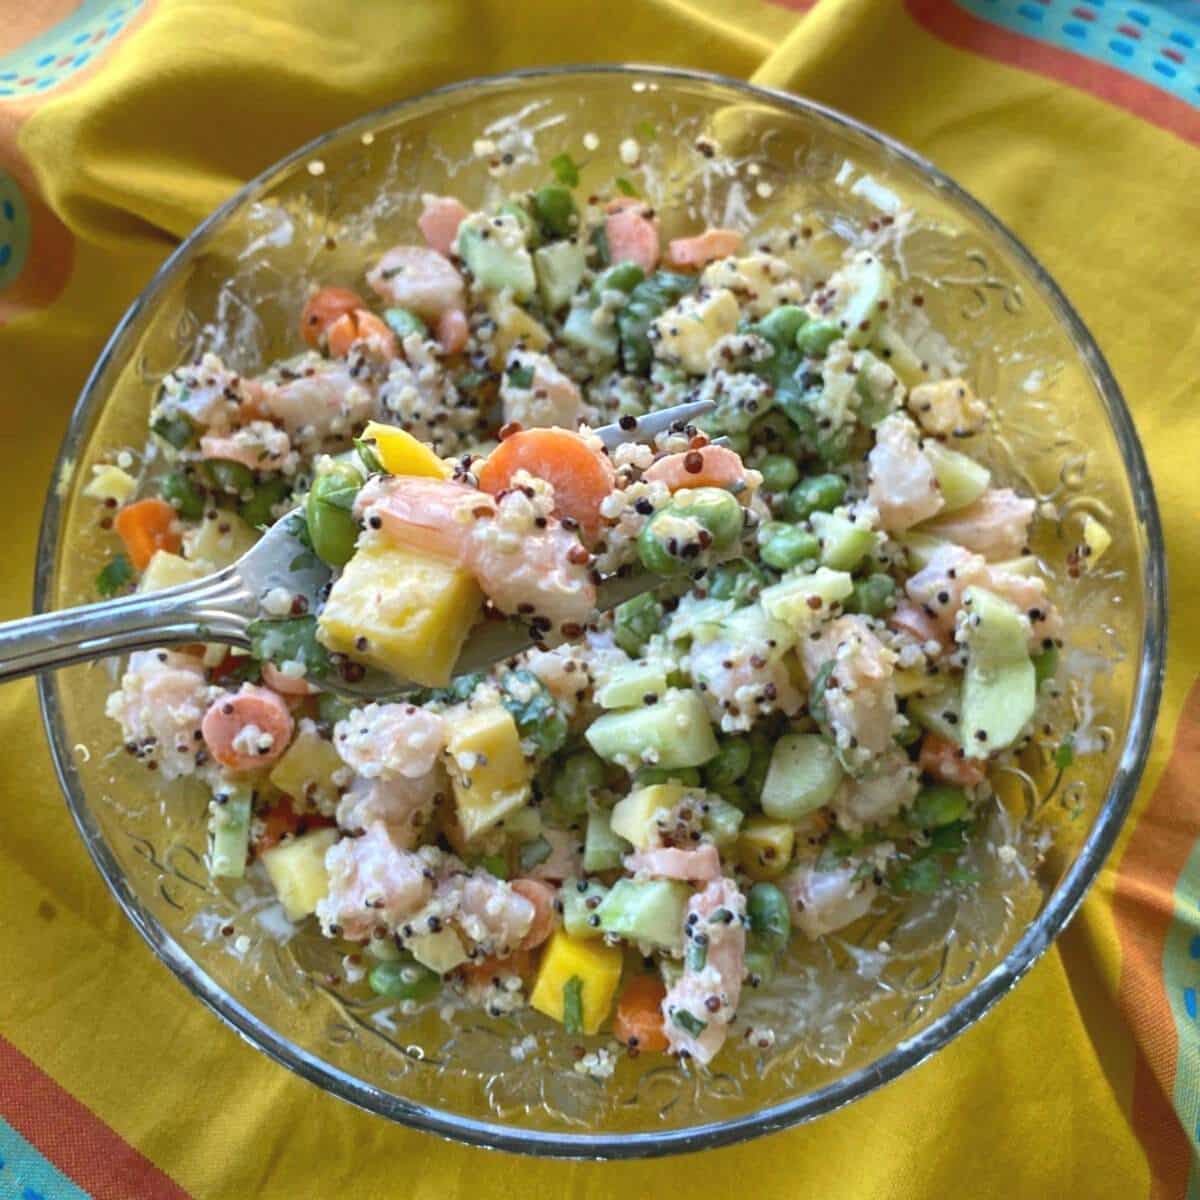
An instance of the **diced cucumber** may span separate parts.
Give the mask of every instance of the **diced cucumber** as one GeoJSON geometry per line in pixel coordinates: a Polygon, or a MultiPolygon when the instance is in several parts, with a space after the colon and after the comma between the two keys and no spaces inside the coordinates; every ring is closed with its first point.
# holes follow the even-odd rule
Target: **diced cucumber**
{"type": "Polygon", "coordinates": [[[687,884],[678,881],[656,880],[637,881],[625,878],[618,880],[596,911],[602,931],[631,941],[644,943],[676,954],[682,949],[684,916],[691,889],[687,884]]]}
{"type": "Polygon", "coordinates": [[[1038,558],[1034,555],[1024,555],[1019,557],[991,564],[991,570],[1024,577],[1035,578],[1040,576],[1040,566],[1038,558]]]}
{"type": "Polygon", "coordinates": [[[931,464],[943,498],[943,513],[955,511],[973,503],[989,488],[991,480],[990,472],[982,465],[966,455],[948,448],[933,439],[925,439],[922,446],[923,452],[931,464]]]}
{"type": "Polygon", "coordinates": [[[714,844],[723,851],[735,843],[739,834],[744,818],[743,812],[733,804],[721,798],[710,798],[704,824],[714,844]]]}
{"type": "Polygon", "coordinates": [[[682,803],[687,790],[678,782],[668,782],[640,787],[623,798],[614,807],[609,821],[612,833],[624,839],[640,850],[646,850],[658,844],[659,838],[656,815],[660,811],[669,810],[682,803]]]}
{"type": "Polygon", "coordinates": [[[596,702],[602,707],[607,709],[632,707],[646,703],[646,696],[660,697],[667,692],[667,672],[662,664],[644,660],[636,660],[618,667],[609,674],[595,693],[596,702]]]}
{"type": "Polygon", "coordinates": [[[853,571],[875,547],[876,540],[875,535],[870,529],[856,524],[847,517],[834,513],[814,512],[809,519],[813,529],[821,543],[821,564],[838,571],[853,571]]]}
{"type": "Polygon", "coordinates": [[[753,645],[763,656],[773,660],[781,658],[797,641],[796,627],[770,615],[760,604],[752,604],[736,610],[721,623],[722,635],[735,645],[753,645]]]}
{"type": "Polygon", "coordinates": [[[222,784],[214,792],[214,798],[209,807],[211,840],[210,863],[210,874],[215,877],[239,878],[244,875],[248,849],[253,795],[252,789],[248,785],[240,784],[236,785],[222,784]]]}
{"type": "Polygon", "coordinates": [[[908,345],[896,330],[885,322],[878,332],[874,349],[892,368],[907,388],[912,388],[928,381],[928,371],[921,359],[908,345]]]}
{"type": "Polygon", "coordinates": [[[815,734],[790,734],[779,739],[775,746],[761,796],[762,810],[770,817],[795,823],[813,811],[833,802],[844,775],[834,749],[825,739],[815,734]]]}
{"type": "Polygon", "coordinates": [[[964,606],[970,614],[965,627],[967,660],[963,690],[962,744],[967,757],[982,758],[1013,743],[1034,713],[1036,702],[1036,673],[1028,652],[1028,629],[1015,605],[981,588],[969,587],[964,591],[964,606]]]}
{"type": "Polygon", "coordinates": [[[905,551],[910,568],[914,572],[921,570],[928,566],[934,554],[943,547],[950,544],[944,539],[928,534],[909,531],[899,537],[898,541],[905,551]]]}
{"type": "Polygon", "coordinates": [[[479,289],[495,292],[509,290],[516,299],[528,299],[534,294],[537,284],[532,259],[526,246],[524,230],[520,222],[509,213],[489,218],[483,214],[474,214],[461,222],[455,243],[457,252],[473,276],[479,289]]]}
{"type": "Polygon", "coordinates": [[[563,925],[569,936],[577,938],[597,938],[601,936],[600,921],[596,911],[610,890],[596,881],[571,878],[564,881],[561,891],[563,925]]]}
{"type": "Polygon", "coordinates": [[[592,308],[575,304],[570,310],[561,330],[562,340],[574,348],[587,352],[604,361],[615,359],[618,348],[618,337],[615,325],[600,327],[592,321],[592,308]]]}
{"type": "Polygon", "coordinates": [[[592,723],[585,735],[588,742],[600,757],[634,769],[643,763],[664,768],[700,766],[716,754],[718,747],[705,706],[698,693],[689,689],[669,690],[656,704],[626,711],[605,714],[592,723]]]}
{"type": "Polygon", "coordinates": [[[832,606],[850,596],[853,590],[853,582],[849,573],[821,567],[811,573],[795,572],[787,575],[778,583],[763,590],[759,598],[761,606],[769,616],[790,626],[793,631],[805,632],[818,620],[827,617],[832,606]],[[813,596],[820,601],[819,607],[810,603],[813,596]]]}
{"type": "Polygon", "coordinates": [[[588,872],[596,872],[617,869],[621,866],[621,860],[632,848],[628,842],[612,830],[610,813],[603,810],[592,810],[588,816],[583,857],[583,869],[588,872]]]}
{"type": "Polygon", "coordinates": [[[586,269],[586,248],[576,240],[554,241],[536,250],[533,255],[534,267],[539,291],[543,304],[548,312],[556,312],[568,305],[578,289],[586,269]]]}
{"type": "Polygon", "coordinates": [[[925,729],[956,745],[961,745],[962,719],[962,695],[960,686],[952,685],[930,695],[909,697],[907,704],[907,715],[925,729]]]}
{"type": "Polygon", "coordinates": [[[834,274],[826,289],[836,293],[835,308],[828,316],[829,320],[838,324],[850,345],[856,349],[864,348],[874,340],[882,324],[884,315],[892,296],[892,278],[876,254],[868,251],[860,251],[851,262],[834,274]]]}
{"type": "Polygon", "coordinates": [[[543,823],[539,810],[529,804],[509,814],[498,825],[506,835],[516,842],[521,843],[532,841],[542,835],[543,823]]]}

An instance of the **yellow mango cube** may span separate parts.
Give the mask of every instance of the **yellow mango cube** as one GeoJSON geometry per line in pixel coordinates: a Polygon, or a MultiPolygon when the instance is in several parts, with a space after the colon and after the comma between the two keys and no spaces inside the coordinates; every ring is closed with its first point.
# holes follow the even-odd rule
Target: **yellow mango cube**
{"type": "Polygon", "coordinates": [[[512,715],[499,705],[472,711],[450,720],[445,756],[454,791],[458,822],[468,843],[525,805],[530,795],[531,767],[525,760],[517,727],[512,715]]]}
{"type": "Polygon", "coordinates": [[[309,805],[326,815],[333,815],[338,803],[338,790],[332,776],[344,766],[332,743],[320,736],[314,721],[305,719],[300,722],[297,733],[292,743],[270,772],[269,779],[274,786],[291,798],[297,811],[309,805]]]}
{"type": "Polygon", "coordinates": [[[137,482],[129,473],[114,465],[95,465],[93,469],[93,476],[83,490],[85,496],[102,501],[113,500],[120,504],[126,503],[136,491],[137,482]]]}
{"type": "Polygon", "coordinates": [[[371,420],[365,427],[361,436],[362,440],[372,445],[385,470],[392,475],[449,478],[453,472],[430,447],[400,428],[371,420]]]}
{"type": "Polygon", "coordinates": [[[472,575],[444,560],[393,546],[379,539],[367,539],[354,555],[335,584],[318,619],[318,639],[331,650],[405,680],[426,686],[444,686],[449,683],[464,640],[481,611],[483,596],[472,575]]]}
{"type": "Polygon", "coordinates": [[[138,583],[138,591],[144,593],[156,591],[193,581],[208,573],[208,569],[204,564],[191,562],[178,555],[156,549],[138,583]]]}
{"type": "Polygon", "coordinates": [[[444,974],[468,961],[469,957],[454,929],[444,928],[438,931],[405,938],[405,948],[411,953],[418,963],[439,974],[444,974]]]}
{"type": "Polygon", "coordinates": [[[185,558],[206,564],[208,572],[232,564],[258,542],[259,534],[236,514],[225,510],[212,510],[215,515],[205,517],[198,526],[185,533],[183,540],[185,558]]]}
{"type": "Polygon", "coordinates": [[[609,946],[597,941],[572,938],[561,929],[556,931],[543,954],[530,1000],[531,1006],[561,1024],[564,1019],[564,988],[572,978],[580,979],[582,1007],[582,1032],[589,1035],[597,1033],[610,1012],[620,981],[623,959],[621,948],[609,946]]]}
{"type": "Polygon", "coordinates": [[[490,303],[489,312],[496,325],[492,341],[492,363],[498,369],[503,366],[509,352],[517,342],[522,342],[525,349],[536,351],[544,350],[550,344],[550,335],[544,327],[513,301],[509,293],[505,291],[497,294],[490,303]]]}
{"type": "Polygon", "coordinates": [[[288,918],[293,921],[298,921],[315,912],[316,904],[328,894],[328,875],[325,864],[326,851],[339,839],[337,829],[321,828],[274,846],[262,854],[263,865],[288,918]]]}
{"type": "Polygon", "coordinates": [[[611,830],[631,843],[637,850],[646,850],[658,845],[661,841],[655,818],[659,810],[669,810],[683,801],[685,790],[679,783],[670,782],[641,788],[620,799],[611,812],[611,830]]]}
{"type": "Polygon", "coordinates": [[[739,862],[747,875],[758,881],[772,880],[783,874],[791,862],[795,843],[795,831],[792,824],[762,816],[755,816],[746,821],[739,835],[737,845],[739,862]]]}

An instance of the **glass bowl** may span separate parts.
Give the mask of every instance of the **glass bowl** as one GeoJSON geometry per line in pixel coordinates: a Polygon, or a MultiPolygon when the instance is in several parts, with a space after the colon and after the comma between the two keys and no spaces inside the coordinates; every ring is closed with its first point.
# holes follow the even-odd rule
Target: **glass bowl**
{"type": "Polygon", "coordinates": [[[125,753],[103,710],[116,665],[101,662],[42,677],[40,694],[59,779],[86,845],[121,906],[168,967],[242,1037],[309,1080],[370,1112],[468,1142],[536,1154],[596,1158],[654,1155],[726,1144],[825,1114],[896,1077],[970,1026],[1015,983],[1064,927],[1113,844],[1137,787],[1160,694],[1165,625],[1162,539],[1149,475],[1125,404],[1099,350],[1063,294],[1024,247],[995,218],[927,161],[850,119],[798,98],[701,73],[629,66],[522,72],[450,86],[364,117],[304,147],[245,187],[177,248],[121,322],[87,382],[65,441],[41,526],[35,604],[40,611],[89,600],[95,572],[114,548],[80,489],[98,456],[141,446],[156,381],[203,348],[247,372],[298,349],[297,318],[309,279],[358,285],[365,258],[412,236],[421,192],[456,192],[473,203],[546,181],[549,158],[565,150],[580,162],[584,190],[628,178],[661,212],[665,234],[730,221],[786,234],[810,279],[825,277],[836,236],[871,246],[891,262],[900,280],[896,306],[923,355],[946,362],[947,342],[963,354],[980,394],[994,399],[994,426],[980,450],[996,475],[1040,499],[1038,552],[1061,567],[1091,513],[1116,534],[1102,567],[1057,584],[1069,631],[1063,707],[1076,729],[1076,761],[1061,768],[1045,746],[1001,772],[986,835],[975,852],[979,887],[878,908],[843,934],[796,948],[782,984],[749,999],[744,1028],[708,1071],[653,1055],[621,1056],[605,1084],[575,1071],[580,1043],[532,1012],[495,1022],[466,1010],[401,1013],[344,978],[340,951],[311,931],[290,932],[257,876],[233,888],[209,884],[204,866],[205,796],[163,791],[125,753]]]}

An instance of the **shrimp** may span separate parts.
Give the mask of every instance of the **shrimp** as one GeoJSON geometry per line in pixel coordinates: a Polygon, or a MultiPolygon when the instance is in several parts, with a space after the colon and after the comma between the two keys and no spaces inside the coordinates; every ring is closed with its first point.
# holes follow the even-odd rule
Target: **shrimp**
{"type": "Polygon", "coordinates": [[[293,442],[310,443],[331,436],[344,438],[373,415],[377,403],[370,389],[352,375],[343,360],[324,360],[313,355],[301,360],[278,380],[264,381],[261,402],[271,418],[281,423],[293,442]]]}
{"type": "Polygon", "coordinates": [[[900,532],[932,517],[940,511],[944,503],[932,464],[921,450],[916,427],[908,417],[901,414],[891,414],[876,426],[876,442],[869,454],[869,499],[879,512],[881,527],[889,532],[900,532]]]}
{"type": "Polygon", "coordinates": [[[794,924],[812,940],[849,925],[869,911],[879,889],[869,874],[860,878],[862,863],[851,861],[827,870],[819,869],[816,859],[796,864],[780,882],[788,900],[794,924]]]}
{"type": "Polygon", "coordinates": [[[577,427],[583,414],[583,400],[578,386],[545,355],[514,351],[510,356],[501,382],[501,396],[505,423],[516,423],[527,429],[557,426],[569,430],[577,427]],[[513,366],[532,372],[528,387],[516,387],[511,383],[513,366]]]}
{"type": "Polygon", "coordinates": [[[200,449],[204,458],[236,462],[256,471],[278,471],[288,463],[291,447],[288,434],[267,420],[256,420],[227,435],[207,434],[200,439],[200,449]]]}
{"type": "Polygon", "coordinates": [[[249,771],[271,765],[282,756],[291,740],[294,730],[293,720],[284,699],[268,689],[245,683],[237,693],[227,693],[213,701],[204,715],[201,725],[203,740],[213,758],[222,765],[234,771],[249,771]]]}
{"type": "Polygon", "coordinates": [[[688,1054],[702,1064],[708,1064],[723,1045],[739,1002],[745,966],[745,899],[731,879],[721,877],[690,899],[683,935],[689,944],[683,973],[663,999],[661,1009],[671,1052],[688,1054]],[[704,961],[701,967],[696,966],[697,951],[702,949],[704,961]]]}
{"type": "Polygon", "coordinates": [[[441,715],[411,704],[399,703],[375,704],[352,710],[347,718],[337,723],[334,730],[334,746],[343,761],[365,779],[393,780],[398,777],[413,780],[428,776],[438,762],[446,740],[445,721],[441,715]]]}
{"type": "Polygon", "coordinates": [[[470,213],[457,198],[450,196],[439,196],[427,193],[421,196],[423,210],[417,221],[418,228],[431,249],[449,259],[452,253],[459,226],[470,213]]]}
{"type": "Polygon", "coordinates": [[[969,383],[959,377],[920,384],[913,388],[906,398],[907,407],[925,432],[938,437],[962,437],[979,431],[986,415],[986,406],[976,398],[969,383]]]}
{"type": "Polygon", "coordinates": [[[694,644],[683,666],[701,688],[706,707],[714,720],[719,720],[723,732],[749,730],[756,719],[776,711],[791,715],[801,710],[804,700],[793,684],[785,664],[762,643],[736,645],[728,641],[718,639],[694,644]]]}
{"type": "Polygon", "coordinates": [[[927,732],[922,741],[919,759],[920,770],[945,783],[961,787],[973,787],[982,782],[986,776],[985,766],[979,760],[967,759],[961,747],[935,733],[927,732]]]}
{"type": "Polygon", "coordinates": [[[633,875],[642,874],[653,877],[694,882],[710,882],[719,878],[721,874],[720,854],[712,843],[705,843],[692,850],[663,848],[633,853],[623,859],[624,868],[633,875]]]}
{"type": "Polygon", "coordinates": [[[667,256],[668,265],[675,268],[701,268],[716,260],[728,258],[739,253],[745,244],[741,233],[729,229],[709,228],[699,235],[671,240],[668,247],[667,256]]]}
{"type": "Polygon", "coordinates": [[[534,908],[533,920],[520,945],[520,951],[527,951],[537,947],[549,938],[557,924],[556,908],[557,890],[539,879],[519,878],[512,881],[511,886],[512,890],[530,902],[534,908]]]}
{"type": "Polygon", "coordinates": [[[412,778],[400,775],[387,779],[357,776],[338,804],[337,821],[341,828],[351,831],[365,829],[378,822],[387,826],[395,842],[407,849],[414,848],[422,831],[430,820],[434,803],[447,790],[444,773],[439,767],[423,776],[412,778]]]}
{"type": "Polygon", "coordinates": [[[468,876],[462,883],[456,920],[459,928],[472,945],[485,956],[504,957],[521,948],[532,929],[539,910],[530,898],[517,889],[516,884],[501,882],[484,870],[468,876]]]}
{"type": "Polygon", "coordinates": [[[711,445],[702,448],[668,455],[653,463],[642,475],[646,482],[663,482],[672,492],[686,488],[715,487],[733,490],[746,482],[746,469],[739,455],[727,447],[711,445]]]}
{"type": "Polygon", "coordinates": [[[319,689],[301,675],[287,675],[271,661],[263,661],[262,666],[262,676],[264,684],[273,691],[290,698],[307,696],[317,694],[319,689]]]}
{"type": "Polygon", "coordinates": [[[911,804],[919,789],[918,771],[902,751],[893,748],[874,761],[863,775],[846,781],[832,806],[840,826],[851,832],[859,832],[866,826],[883,824],[911,804]]]}
{"type": "Polygon", "coordinates": [[[530,880],[550,881],[560,883],[564,880],[580,873],[582,849],[579,836],[565,830],[545,829],[541,836],[550,844],[551,852],[548,858],[534,867],[529,873],[530,880]]]}
{"type": "Polygon", "coordinates": [[[939,517],[923,527],[922,531],[955,543],[991,561],[1000,561],[1014,558],[1025,552],[1031,522],[1036,505],[1033,499],[1018,496],[1013,490],[1005,488],[988,490],[970,505],[939,517]]]}
{"type": "Polygon", "coordinates": [[[425,247],[401,245],[389,250],[367,274],[368,285],[386,302],[406,309],[427,320],[435,321],[448,309],[464,309],[465,297],[463,279],[449,259],[436,250],[425,247]]]}
{"type": "Polygon", "coordinates": [[[465,557],[472,517],[495,514],[495,502],[489,495],[464,485],[438,479],[418,477],[372,479],[359,493],[355,503],[355,516],[372,525],[377,518],[383,534],[397,544],[445,558],[462,561],[465,557]]]}
{"type": "Polygon", "coordinates": [[[438,318],[435,331],[437,340],[444,354],[456,354],[465,349],[469,339],[469,325],[465,314],[461,308],[447,308],[438,318]]]}
{"type": "Polygon", "coordinates": [[[605,221],[605,230],[612,263],[634,262],[648,275],[655,269],[660,257],[658,222],[647,205],[640,202],[626,199],[611,202],[605,221]]]}

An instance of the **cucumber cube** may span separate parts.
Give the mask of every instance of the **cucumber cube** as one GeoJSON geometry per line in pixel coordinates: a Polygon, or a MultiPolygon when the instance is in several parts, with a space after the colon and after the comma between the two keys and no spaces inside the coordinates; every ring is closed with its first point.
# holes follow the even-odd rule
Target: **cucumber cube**
{"type": "Polygon", "coordinates": [[[668,691],[655,705],[602,715],[586,730],[586,740],[600,757],[632,770],[643,764],[667,768],[678,768],[700,766],[716,755],[719,748],[700,694],[690,689],[668,691]]]}
{"type": "Polygon", "coordinates": [[[928,566],[934,554],[941,548],[950,544],[946,540],[932,535],[911,531],[907,531],[898,540],[906,553],[910,568],[914,572],[921,570],[928,566]]]}
{"type": "Polygon", "coordinates": [[[576,305],[571,308],[561,330],[562,340],[574,348],[591,354],[598,359],[607,361],[617,358],[618,338],[615,325],[602,327],[596,325],[592,319],[592,308],[576,305]]]}
{"type": "Polygon", "coordinates": [[[761,796],[761,805],[766,816],[794,823],[799,822],[808,814],[832,802],[844,776],[833,747],[817,734],[793,734],[782,737],[775,746],[761,796]]]}
{"type": "Polygon", "coordinates": [[[645,943],[671,953],[680,953],[683,943],[683,924],[691,888],[686,884],[678,881],[654,880],[637,881],[625,878],[617,882],[596,911],[602,931],[631,941],[645,943]]]}
{"type": "Polygon", "coordinates": [[[827,617],[832,606],[850,596],[853,590],[853,582],[849,573],[821,567],[810,573],[793,572],[787,575],[778,583],[763,590],[760,596],[760,604],[769,616],[788,625],[794,631],[805,632],[819,619],[827,617]],[[818,607],[811,603],[812,596],[821,602],[818,607]]]}
{"type": "Polygon", "coordinates": [[[846,517],[837,514],[816,512],[810,516],[811,525],[821,544],[821,564],[834,570],[847,572],[852,571],[874,550],[876,541],[875,535],[870,529],[856,524],[846,517]]]}
{"type": "Polygon", "coordinates": [[[660,664],[649,661],[634,661],[618,667],[605,677],[595,693],[596,702],[604,709],[627,708],[646,704],[646,696],[662,697],[668,689],[666,668],[660,664]]]}
{"type": "Polygon", "coordinates": [[[595,810],[589,813],[583,855],[583,869],[588,872],[606,871],[620,868],[622,857],[632,849],[631,845],[612,830],[610,813],[603,810],[595,810]]]}
{"type": "Polygon", "coordinates": [[[964,607],[971,613],[965,627],[967,660],[963,689],[962,724],[962,745],[967,758],[982,758],[1013,743],[1034,714],[1036,702],[1036,672],[1028,651],[1028,626],[1015,606],[982,588],[968,587],[964,593],[964,607]]]}
{"type": "Polygon", "coordinates": [[[952,685],[930,695],[909,697],[907,708],[907,715],[925,729],[936,734],[955,745],[961,745],[962,719],[962,695],[960,686],[952,685]]]}
{"type": "Polygon", "coordinates": [[[473,214],[461,223],[456,240],[456,249],[481,290],[495,292],[509,290],[516,299],[528,299],[534,294],[537,284],[532,259],[526,247],[524,230],[520,222],[509,213],[490,218],[483,214],[473,214]]]}
{"type": "Polygon", "coordinates": [[[868,251],[860,251],[850,263],[834,274],[826,290],[836,294],[835,309],[827,318],[838,324],[850,345],[856,349],[864,348],[873,341],[882,325],[884,315],[892,296],[892,278],[878,256],[868,251]]]}
{"type": "Polygon", "coordinates": [[[922,446],[924,454],[931,464],[943,498],[943,513],[955,511],[973,503],[989,488],[991,480],[990,472],[983,466],[966,455],[950,449],[931,439],[926,439],[922,446]]]}
{"type": "Polygon", "coordinates": [[[705,827],[713,842],[719,850],[723,851],[735,843],[744,819],[744,813],[733,804],[723,799],[717,798],[708,800],[709,809],[705,817],[705,827]]]}
{"type": "Polygon", "coordinates": [[[584,246],[577,241],[555,241],[536,250],[533,256],[534,267],[541,299],[548,312],[556,312],[567,306],[578,289],[586,268],[586,252],[584,246]]]}
{"type": "Polygon", "coordinates": [[[608,889],[598,882],[571,878],[563,882],[561,894],[564,928],[571,937],[584,939],[601,937],[602,933],[596,911],[608,893],[608,889]]]}

